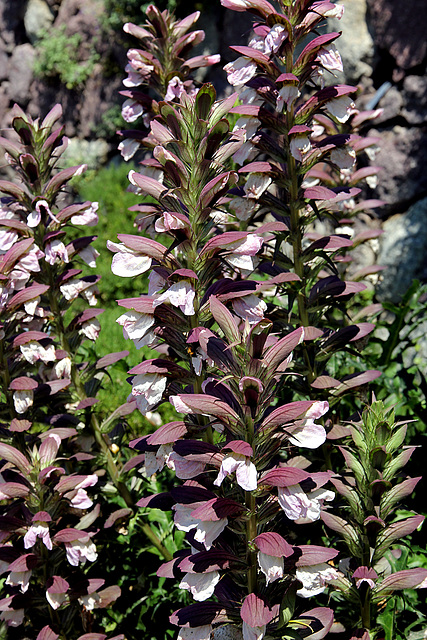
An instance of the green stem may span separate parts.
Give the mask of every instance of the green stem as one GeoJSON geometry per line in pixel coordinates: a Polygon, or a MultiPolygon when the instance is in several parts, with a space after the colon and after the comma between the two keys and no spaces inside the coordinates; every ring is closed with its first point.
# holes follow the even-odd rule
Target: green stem
{"type": "MultiPolygon", "coordinates": [[[[245,491],[245,505],[249,513],[249,517],[246,524],[246,544],[248,551],[248,563],[249,567],[247,577],[248,593],[256,593],[257,589],[257,555],[255,550],[251,550],[252,543],[257,534],[257,524],[256,501],[254,493],[250,491],[245,491]]],[[[246,417],[246,440],[253,448],[254,440],[254,422],[248,410],[246,417]]]]}
{"type": "MultiPolygon", "coordinates": [[[[120,481],[120,474],[109,447],[102,433],[98,419],[96,415],[92,413],[90,419],[90,426],[96,442],[100,450],[104,455],[106,459],[108,472],[111,480],[128,507],[135,510],[135,503],[126,485],[120,481]]],[[[73,357],[73,352],[66,336],[63,320],[57,299],[54,294],[54,284],[52,281],[49,291],[49,296],[51,308],[53,315],[53,323],[62,348],[69,354],[73,357]]],[[[141,528],[145,534],[152,543],[162,554],[166,561],[172,559],[172,556],[162,544],[156,533],[152,530],[149,524],[143,524],[141,528]]],[[[83,383],[78,370],[72,357],[71,372],[71,379],[79,400],[82,401],[88,397],[83,383]]]]}

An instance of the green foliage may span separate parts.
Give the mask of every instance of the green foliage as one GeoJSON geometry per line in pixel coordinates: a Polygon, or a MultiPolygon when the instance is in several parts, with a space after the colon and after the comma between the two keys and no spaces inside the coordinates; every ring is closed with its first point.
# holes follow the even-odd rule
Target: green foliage
{"type": "Polygon", "coordinates": [[[35,61],[34,70],[35,74],[41,77],[59,77],[60,81],[65,84],[68,89],[75,89],[81,87],[85,83],[92,73],[95,65],[100,58],[92,43],[87,59],[82,60],[81,55],[83,39],[79,32],[71,35],[66,34],[66,28],[63,24],[60,28],[44,30],[36,45],[37,56],[35,61]]]}
{"type": "MultiPolygon", "coordinates": [[[[121,31],[124,23],[129,22],[133,22],[140,25],[144,20],[145,11],[149,5],[153,3],[147,2],[141,3],[141,0],[104,0],[105,12],[105,25],[115,30],[121,31]]],[[[180,0],[162,0],[155,2],[155,4],[160,10],[168,9],[170,11],[174,11],[180,0]]],[[[188,7],[185,11],[189,11],[188,7]]]]}

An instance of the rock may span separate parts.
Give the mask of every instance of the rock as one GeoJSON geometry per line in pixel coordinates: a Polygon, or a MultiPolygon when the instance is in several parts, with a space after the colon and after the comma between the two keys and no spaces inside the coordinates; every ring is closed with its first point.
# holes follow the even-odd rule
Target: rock
{"type": "Polygon", "coordinates": [[[24,28],[20,29],[25,11],[27,0],[0,0],[0,29],[1,37],[3,41],[5,50],[11,53],[16,45],[24,41],[24,28]]]}
{"type": "Polygon", "coordinates": [[[33,69],[36,52],[31,44],[25,43],[16,47],[10,59],[9,74],[10,81],[9,96],[10,100],[18,103],[22,106],[28,103],[30,86],[33,78],[33,69]]]}
{"type": "Polygon", "coordinates": [[[75,137],[70,139],[69,140],[69,144],[61,159],[61,166],[63,167],[74,166],[80,164],[87,164],[89,169],[96,169],[106,162],[108,153],[110,149],[110,145],[104,140],[100,139],[89,140],[85,140],[75,137]]]}
{"type": "Polygon", "coordinates": [[[369,32],[366,20],[367,4],[366,0],[351,0],[351,2],[340,2],[336,4],[344,4],[345,9],[344,14],[341,20],[335,19],[328,20],[328,31],[342,31],[342,35],[338,40],[336,44],[343,61],[344,74],[337,74],[337,78],[334,82],[356,82],[364,75],[370,76],[372,72],[371,66],[374,54],[374,45],[372,37],[369,32]]]}
{"type": "Polygon", "coordinates": [[[421,124],[427,121],[427,77],[411,75],[406,77],[403,84],[403,105],[402,116],[411,124],[421,124]]]}
{"type": "Polygon", "coordinates": [[[7,55],[6,52],[0,49],[0,81],[2,81],[8,78],[9,72],[9,60],[7,55]]]}
{"type": "Polygon", "coordinates": [[[31,43],[34,43],[40,37],[44,30],[48,29],[53,22],[54,16],[45,0],[29,0],[28,3],[24,18],[24,23],[27,36],[31,43]]]}
{"type": "Polygon", "coordinates": [[[216,628],[212,633],[212,640],[243,640],[243,635],[241,630],[231,625],[226,625],[216,628]]]}
{"type": "Polygon", "coordinates": [[[378,289],[378,296],[380,300],[389,300],[397,303],[409,287],[414,279],[426,280],[427,274],[427,266],[425,262],[425,257],[427,250],[427,197],[412,205],[405,214],[394,216],[386,221],[383,226],[384,233],[380,241],[380,250],[377,263],[388,268],[383,271],[383,278],[378,289]]]}
{"type": "Polygon", "coordinates": [[[425,170],[427,163],[427,127],[411,128],[400,126],[379,131],[372,128],[369,132],[369,136],[380,136],[381,140],[379,144],[380,150],[375,160],[375,165],[384,168],[379,175],[379,181],[375,191],[375,197],[382,199],[389,205],[384,211],[403,212],[415,200],[427,192],[427,174],[425,170]]]}
{"type": "Polygon", "coordinates": [[[389,52],[396,61],[397,65],[402,69],[408,69],[422,63],[426,56],[427,50],[427,41],[425,37],[425,0],[406,0],[403,6],[402,0],[367,0],[372,24],[375,44],[380,48],[389,52]]]}
{"type": "Polygon", "coordinates": [[[396,87],[392,86],[385,94],[378,104],[378,107],[383,109],[383,114],[376,119],[375,121],[375,125],[391,120],[396,117],[400,114],[403,103],[403,98],[400,91],[396,87]]]}

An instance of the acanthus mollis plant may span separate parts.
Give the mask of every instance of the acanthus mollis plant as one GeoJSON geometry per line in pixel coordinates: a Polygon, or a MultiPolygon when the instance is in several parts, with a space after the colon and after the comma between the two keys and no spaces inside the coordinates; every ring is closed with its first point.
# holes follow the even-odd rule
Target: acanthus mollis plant
{"type": "MultiPolygon", "coordinates": [[[[343,134],[340,127],[353,116],[361,121],[373,114],[358,114],[353,99],[358,88],[346,85],[324,86],[324,71],[342,70],[341,58],[334,44],[339,32],[319,35],[317,29],[328,16],[340,17],[344,8],[329,2],[277,2],[278,8],[263,0],[222,0],[223,6],[236,11],[247,11],[255,15],[254,32],[248,47],[232,47],[241,57],[225,66],[230,84],[239,89],[242,104],[230,110],[239,116],[235,129],[245,130],[245,143],[233,159],[242,166],[238,173],[243,177],[229,205],[239,221],[246,225],[258,224],[268,213],[287,226],[286,230],[275,231],[277,239],[274,252],[257,267],[269,275],[291,272],[299,277],[291,287],[288,283],[282,289],[283,306],[277,305],[271,317],[280,328],[306,326],[306,339],[298,359],[301,378],[294,384],[301,391],[317,393],[322,398],[337,396],[377,377],[379,372],[349,371],[347,376],[337,380],[331,361],[332,354],[355,347],[352,353],[357,355],[357,346],[374,328],[373,323],[348,321],[349,302],[366,286],[358,281],[345,279],[343,266],[350,259],[349,251],[359,244],[377,235],[377,231],[369,229],[354,237],[341,225],[350,218],[350,207],[359,212],[353,200],[361,190],[355,186],[362,179],[377,172],[377,168],[352,172],[357,153],[375,143],[349,130],[343,134]],[[314,234],[312,224],[319,219],[330,220],[332,231],[326,235],[314,234]]],[[[365,203],[368,208],[378,205],[377,200],[365,203]]],[[[364,365],[355,358],[356,366],[364,365]]]]}
{"type": "Polygon", "coordinates": [[[205,35],[203,30],[189,31],[201,16],[199,11],[193,13],[181,20],[177,20],[168,10],[161,11],[153,5],[149,5],[146,10],[147,23],[141,26],[130,23],[124,24],[124,31],[140,41],[141,49],[132,48],[127,52],[128,63],[125,69],[128,75],[123,82],[127,89],[119,93],[127,98],[122,107],[122,115],[127,123],[143,124],[137,129],[119,131],[124,140],[118,146],[125,160],[132,158],[140,146],[152,148],[153,142],[149,134],[149,123],[159,112],[159,100],[173,102],[179,98],[184,91],[191,95],[197,91],[192,75],[195,70],[219,63],[220,55],[201,55],[188,57],[194,47],[203,42],[205,35]]]}
{"type": "MultiPolygon", "coordinates": [[[[96,413],[96,394],[102,381],[102,371],[128,352],[113,354],[96,362],[85,363],[79,352],[84,341],[97,339],[100,327],[97,317],[103,310],[88,308],[72,313],[74,301],[83,299],[90,307],[96,306],[98,275],[82,275],[81,265],[95,268],[98,252],[90,245],[97,236],[75,237],[75,232],[70,236],[75,225],[96,225],[98,203],[91,202],[67,204],[62,197],[71,178],[86,170],[86,164],[59,171],[55,167],[68,142],[58,121],[62,113],[61,105],[56,105],[41,123],[29,117],[16,105],[11,126],[18,136],[17,141],[2,138],[0,142],[6,151],[6,159],[16,172],[17,182],[0,181],[0,190],[5,196],[1,202],[0,260],[1,298],[0,312],[2,339],[0,347],[2,400],[0,407],[2,421],[9,423],[15,419],[26,425],[15,430],[26,431],[33,423],[32,434],[44,424],[55,424],[58,419],[89,428],[105,458],[112,479],[127,502],[132,501],[125,486],[119,482],[119,474],[102,431],[103,427],[96,413]]],[[[24,445],[25,437],[20,435],[20,442],[24,445]]]]}
{"type": "MultiPolygon", "coordinates": [[[[89,591],[72,591],[77,571],[73,569],[69,579],[59,572],[65,557],[54,548],[51,555],[39,549],[38,534],[42,535],[46,548],[52,548],[49,530],[59,532],[69,517],[75,521],[76,509],[88,510],[93,505],[84,488],[93,485],[99,480],[92,456],[83,450],[85,435],[95,439],[107,463],[111,478],[126,500],[130,492],[120,483],[118,471],[94,409],[101,376],[107,366],[124,354],[114,354],[97,362],[85,363],[79,353],[83,340],[96,340],[100,328],[96,317],[102,310],[97,309],[73,310],[73,302],[81,294],[92,307],[96,303],[96,276],[81,276],[81,263],[94,267],[97,253],[91,246],[94,236],[72,239],[68,236],[70,225],[95,224],[97,220],[97,203],[66,204],[62,196],[70,179],[84,171],[85,165],[60,171],[55,167],[66,145],[63,129],[58,123],[62,110],[57,104],[42,122],[32,119],[15,105],[12,124],[17,139],[1,139],[7,161],[16,172],[17,181],[0,180],[0,190],[5,196],[1,201],[0,236],[0,331],[0,389],[2,501],[1,536],[6,559],[2,558],[2,570],[14,574],[6,579],[10,594],[2,603],[2,617],[12,626],[23,621],[14,612],[20,609],[26,625],[37,619],[42,627],[43,620],[31,612],[36,606],[45,612],[47,593],[62,594],[62,603],[47,598],[51,610],[49,616],[64,637],[70,638],[73,617],[91,619],[90,609],[95,609],[102,580],[90,578],[89,587],[94,595],[85,603],[89,591]],[[62,463],[54,465],[61,438],[67,440],[62,463]],[[59,489],[64,480],[59,477],[67,472],[70,479],[65,498],[59,489]],[[24,585],[15,578],[15,573],[26,573],[24,585]],[[64,616],[51,612],[62,606],[67,607],[64,616]],[[36,544],[36,552],[25,553],[36,544]],[[20,590],[26,594],[22,601],[20,590]]],[[[76,529],[89,527],[99,515],[99,507],[87,513],[76,529]]],[[[94,546],[91,542],[89,559],[95,560],[94,546]]],[[[105,598],[106,606],[118,596],[118,587],[113,598],[105,598]]],[[[76,629],[85,630],[83,622],[77,624],[76,629]]],[[[127,405],[122,413],[127,413],[134,407],[127,405]]],[[[79,541],[82,535],[77,532],[74,540],[79,541]]],[[[89,545],[89,532],[84,537],[89,545]]]]}
{"type": "MultiPolygon", "coordinates": [[[[72,439],[77,433],[74,428],[58,427],[44,432],[32,440],[32,447],[26,449],[24,454],[14,446],[0,442],[1,470],[0,499],[2,503],[0,522],[0,572],[5,580],[3,597],[0,601],[0,620],[12,629],[9,637],[21,637],[29,633],[33,638],[39,630],[39,640],[55,638],[67,639],[87,637],[81,633],[92,630],[94,609],[109,607],[120,595],[120,588],[115,585],[104,588],[105,579],[89,577],[86,564],[97,560],[97,550],[94,540],[97,530],[94,524],[100,514],[100,504],[95,505],[90,494],[98,481],[97,473],[87,474],[67,473],[72,459],[59,455],[60,446],[64,454],[72,445],[72,439]],[[19,626],[19,636],[15,636],[12,630],[19,626]]],[[[107,638],[102,634],[95,634],[92,638],[107,638]]]]}
{"type": "Polygon", "coordinates": [[[372,404],[364,410],[360,421],[344,428],[347,433],[339,448],[344,458],[345,465],[341,477],[335,477],[331,480],[342,501],[336,500],[334,512],[327,510],[320,514],[324,524],[341,538],[348,556],[341,559],[339,565],[346,578],[339,581],[335,595],[340,602],[344,601],[344,606],[336,606],[341,621],[354,638],[382,639],[384,631],[378,621],[380,605],[397,591],[405,589],[427,587],[427,569],[417,568],[393,571],[393,551],[398,550],[401,539],[412,533],[423,524],[424,516],[415,514],[403,517],[397,511],[405,499],[412,494],[420,478],[412,478],[406,475],[404,469],[416,447],[404,447],[407,424],[395,421],[394,411],[374,398],[372,404]]]}
{"type": "Polygon", "coordinates": [[[144,464],[148,477],[168,465],[185,484],[161,496],[143,498],[138,505],[173,509],[176,526],[186,532],[192,549],[181,553],[160,570],[162,575],[180,574],[182,588],[191,592],[198,602],[215,595],[218,602],[193,605],[175,613],[171,620],[180,627],[179,638],[208,639],[213,627],[228,623],[242,629],[245,640],[264,636],[283,637],[324,637],[333,623],[333,612],[320,607],[300,614],[294,600],[297,590],[302,597],[324,591],[328,579],[338,574],[328,563],[337,553],[333,550],[298,543],[292,526],[319,519],[322,503],[335,495],[325,487],[331,473],[306,471],[307,460],[291,461],[295,446],[318,448],[326,439],[325,429],[313,420],[327,413],[328,403],[307,400],[276,407],[275,403],[287,367],[291,367],[292,353],[305,336],[301,327],[281,338],[271,333],[272,323],[264,317],[267,308],[259,294],[297,276],[287,273],[263,282],[243,278],[253,271],[264,250],[268,250],[273,231],[286,227],[279,222],[266,223],[251,231],[225,231],[229,217],[221,210],[225,195],[236,182],[236,172],[226,170],[228,159],[244,144],[241,132],[231,134],[225,116],[235,100],[235,95],[215,104],[215,92],[210,85],[202,86],[195,97],[183,93],[178,104],[160,103],[160,114],[151,123],[152,136],[158,143],[153,152],[161,181],[131,170],[130,181],[141,193],[155,200],[144,208],[156,231],[170,235],[168,246],[141,236],[119,234],[119,243],[108,242],[114,254],[111,271],[120,277],[135,277],[150,270],[148,295],[118,301],[127,310],[118,320],[125,334],[139,348],[146,345],[161,351],[163,357],[147,360],[130,370],[132,387],[130,398],[144,415],[166,399],[186,418],[165,425],[131,444],[141,452],[128,467],[144,464]]]}

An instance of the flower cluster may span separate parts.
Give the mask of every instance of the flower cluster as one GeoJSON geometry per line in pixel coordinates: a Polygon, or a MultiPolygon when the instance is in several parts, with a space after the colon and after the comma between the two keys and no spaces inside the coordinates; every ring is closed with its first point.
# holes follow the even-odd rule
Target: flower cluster
{"type": "MultiPolygon", "coordinates": [[[[0,452],[3,462],[0,477],[0,498],[5,505],[2,509],[0,560],[0,572],[6,575],[5,585],[9,594],[0,601],[0,619],[13,627],[20,626],[37,607],[37,620],[54,619],[52,611],[58,611],[55,625],[65,634],[74,632],[75,616],[69,616],[70,609],[87,611],[107,607],[120,596],[120,589],[116,585],[102,590],[104,580],[88,579],[80,567],[97,560],[97,549],[93,540],[96,530],[93,525],[99,516],[100,506],[95,505],[90,494],[98,481],[97,474],[85,475],[67,473],[64,463],[69,467],[69,460],[58,456],[59,449],[70,447],[77,433],[74,428],[53,428],[32,439],[32,447],[26,456],[11,445],[0,443],[0,452]]],[[[31,620],[32,624],[37,628],[36,620],[31,620]]]]}
{"type": "Polygon", "coordinates": [[[147,23],[143,26],[128,23],[124,25],[124,31],[138,39],[141,49],[132,48],[127,52],[128,63],[125,69],[128,75],[123,81],[126,90],[120,92],[126,99],[122,107],[122,116],[127,123],[141,122],[143,127],[138,130],[124,130],[119,133],[124,138],[118,147],[125,160],[132,158],[141,146],[152,148],[153,141],[149,132],[149,125],[154,116],[159,113],[159,102],[141,90],[141,86],[149,87],[162,101],[173,102],[179,99],[183,92],[194,95],[197,90],[191,75],[194,70],[214,65],[220,61],[220,55],[202,55],[187,57],[192,49],[204,40],[205,34],[203,30],[189,31],[201,16],[199,11],[193,13],[182,20],[176,20],[173,15],[165,11],[161,12],[153,5],[149,5],[146,10],[147,23]]]}

